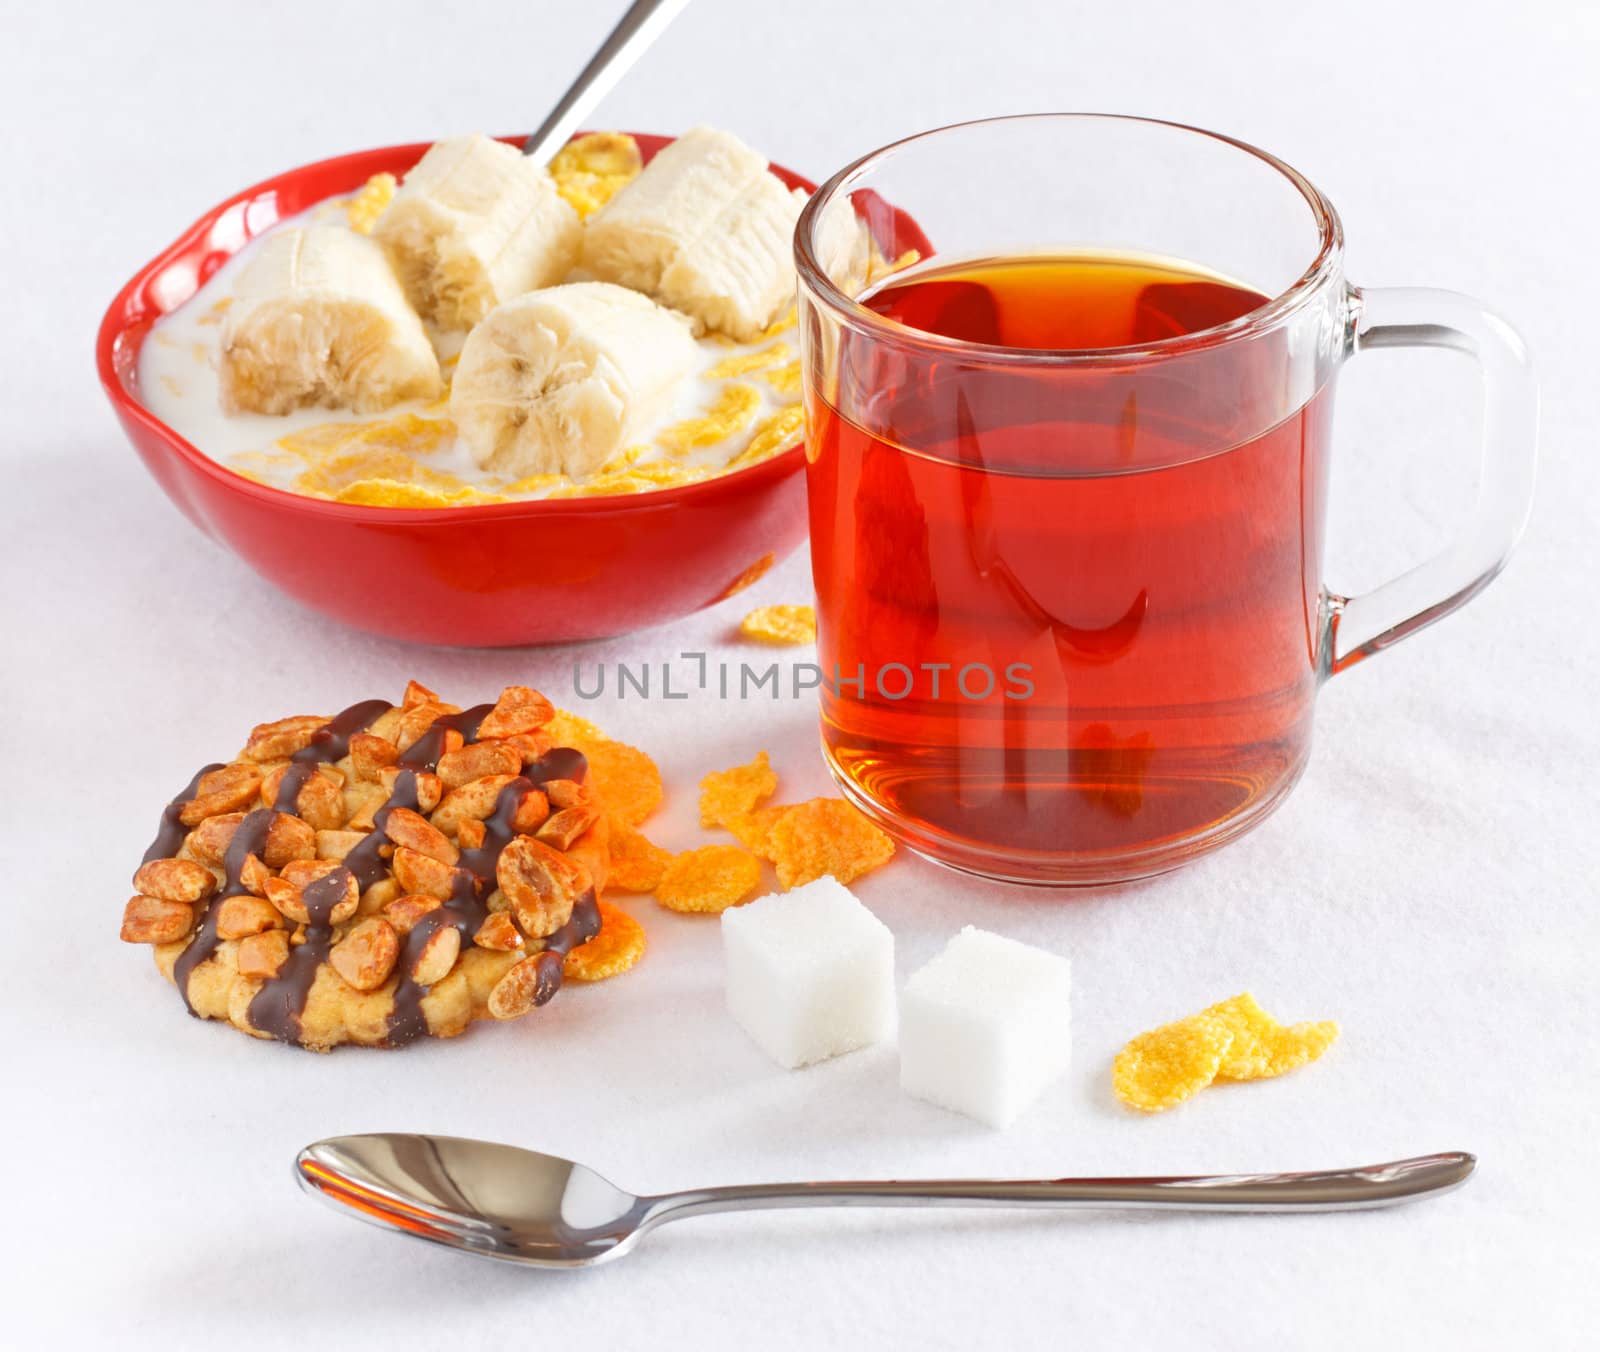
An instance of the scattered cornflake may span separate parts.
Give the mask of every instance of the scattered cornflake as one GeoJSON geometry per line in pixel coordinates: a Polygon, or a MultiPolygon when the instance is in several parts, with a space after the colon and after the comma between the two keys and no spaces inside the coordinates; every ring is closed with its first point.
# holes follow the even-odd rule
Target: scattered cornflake
{"type": "Polygon", "coordinates": [[[577,746],[588,762],[588,781],[614,819],[628,826],[637,827],[658,807],[663,797],[663,785],[658,767],[646,753],[628,744],[605,739],[598,741],[581,741],[577,746]]]}
{"type": "Polygon", "coordinates": [[[1201,1013],[1133,1038],[1116,1058],[1113,1068],[1114,1091],[1129,1106],[1144,1112],[1163,1111],[1217,1080],[1234,1081],[1275,1077],[1319,1058],[1338,1037],[1338,1023],[1329,1021],[1282,1026],[1250,994],[1246,992],[1208,1007],[1201,1013]]]}
{"type": "Polygon", "coordinates": [[[780,394],[793,395],[800,393],[802,382],[802,369],[800,361],[796,360],[785,365],[764,372],[761,378],[780,394]]]}
{"type": "Polygon", "coordinates": [[[674,857],[667,866],[655,892],[656,900],[666,908],[681,912],[718,913],[747,899],[760,884],[760,861],[746,850],[733,845],[711,845],[690,850],[674,857]]]}
{"type": "Polygon", "coordinates": [[[719,601],[727,599],[752,585],[767,573],[772,567],[775,561],[775,555],[769,551],[743,569],[723,590],[715,600],[719,601]]]}
{"type": "Polygon", "coordinates": [[[779,882],[786,890],[828,875],[845,885],[887,862],[894,852],[894,841],[846,801],[836,798],[819,798],[791,807],[773,824],[768,837],[769,853],[776,867],[779,882]]]}
{"type": "Polygon", "coordinates": [[[606,734],[590,721],[569,711],[557,708],[554,717],[545,723],[543,730],[554,740],[556,745],[574,747],[583,751],[586,744],[600,743],[609,740],[606,734]]]}
{"type": "Polygon", "coordinates": [[[161,378],[161,383],[174,398],[181,397],[183,393],[183,386],[179,381],[170,375],[164,374],[161,378]]]}
{"type": "Polygon", "coordinates": [[[643,158],[634,138],[622,133],[597,133],[576,138],[556,154],[549,167],[558,191],[584,218],[594,213],[639,173],[643,158]]]}
{"type": "Polygon", "coordinates": [[[1308,1022],[1289,1026],[1281,1025],[1259,1005],[1250,993],[1246,992],[1206,1009],[1203,1014],[1223,1020],[1235,1034],[1234,1041],[1217,1074],[1217,1079],[1235,1081],[1276,1077],[1318,1059],[1338,1038],[1339,1026],[1335,1021],[1308,1022]]]}
{"type": "Polygon", "coordinates": [[[373,175],[357,193],[345,202],[344,207],[347,219],[351,229],[362,234],[369,234],[392,200],[398,185],[394,175],[386,172],[373,175]]]}
{"type": "Polygon", "coordinates": [[[753,386],[733,382],[724,386],[716,400],[706,414],[671,425],[657,435],[657,444],[670,453],[681,454],[693,449],[714,445],[737,433],[750,423],[761,404],[761,395],[753,386]]]}
{"type": "Polygon", "coordinates": [[[713,380],[723,380],[762,370],[776,365],[787,357],[791,350],[787,343],[777,342],[765,348],[728,357],[705,372],[705,378],[713,380]]]}
{"type": "Polygon", "coordinates": [[[669,852],[656,845],[635,829],[618,823],[613,823],[609,839],[610,869],[607,879],[608,887],[635,893],[652,893],[660,882],[665,869],[672,857],[669,852]]]}
{"type": "Polygon", "coordinates": [[[775,412],[758,425],[745,449],[728,463],[731,470],[760,462],[797,443],[803,435],[804,417],[802,406],[794,405],[775,412]]]}
{"type": "Polygon", "coordinates": [[[817,635],[815,609],[808,605],[770,605],[753,610],[740,621],[739,632],[746,638],[766,644],[789,646],[815,643],[817,635]]]}
{"type": "Polygon", "coordinates": [[[777,822],[791,810],[788,804],[761,808],[727,819],[723,824],[746,848],[765,858],[772,859],[771,833],[777,822]]]}
{"type": "Polygon", "coordinates": [[[1212,1083],[1234,1040],[1234,1032],[1224,1019],[1201,1014],[1137,1035],[1118,1053],[1113,1065],[1113,1088],[1126,1106],[1147,1113],[1162,1112],[1184,1101],[1212,1083]]]}
{"type": "Polygon", "coordinates": [[[566,955],[563,964],[563,974],[566,979],[588,982],[601,981],[620,974],[632,967],[644,953],[646,946],[645,932],[632,915],[601,899],[597,904],[601,922],[598,934],[566,955]]]}
{"type": "Polygon", "coordinates": [[[763,750],[750,763],[723,771],[709,773],[700,782],[700,820],[703,827],[727,826],[731,820],[745,816],[774,794],[777,787],[777,776],[770,766],[768,753],[763,750]]]}

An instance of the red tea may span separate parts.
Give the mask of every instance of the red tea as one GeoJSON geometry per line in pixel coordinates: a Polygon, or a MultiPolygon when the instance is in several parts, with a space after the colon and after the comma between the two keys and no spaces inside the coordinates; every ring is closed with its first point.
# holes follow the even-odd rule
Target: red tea
{"type": "Polygon", "coordinates": [[[908,346],[847,329],[827,378],[808,391],[812,547],[820,621],[819,660],[833,687],[823,691],[824,740],[834,764],[908,835],[950,861],[1023,878],[1071,878],[1062,855],[1082,860],[1084,876],[1115,876],[1119,856],[1147,861],[1251,822],[1291,785],[1306,757],[1323,640],[1320,534],[1332,391],[1307,392],[1297,413],[1266,422],[1262,409],[1283,404],[1284,354],[1269,343],[1217,344],[1202,331],[1241,320],[1267,298],[1196,268],[1138,256],[1088,255],[984,261],[894,276],[862,303],[912,329],[973,345],[1070,353],[1162,343],[1181,359],[1140,363],[1133,352],[1051,364],[1011,352],[914,340],[908,346]],[[1185,340],[1206,360],[1181,360],[1185,340]]]}

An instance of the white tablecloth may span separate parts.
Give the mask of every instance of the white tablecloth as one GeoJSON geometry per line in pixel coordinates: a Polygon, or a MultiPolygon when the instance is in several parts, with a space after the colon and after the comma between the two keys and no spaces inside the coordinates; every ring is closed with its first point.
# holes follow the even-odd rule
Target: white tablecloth
{"type": "MultiPolygon", "coordinates": [[[[90,341],[102,307],[130,271],[221,195],[287,165],[366,145],[533,123],[609,24],[609,5],[392,3],[221,7],[195,3],[7,12],[0,259],[4,260],[3,710],[9,746],[0,819],[7,1050],[4,1323],[19,1345],[206,1347],[772,1346],[1570,1347],[1593,1335],[1582,1305],[1595,1269],[1596,714],[1594,381],[1595,11],[1561,0],[1507,6],[1207,4],[755,4],[700,0],[605,106],[597,123],[671,131],[708,121],[819,177],[876,143],[965,116],[1063,107],[1142,112],[1217,127],[1279,151],[1326,188],[1344,213],[1358,283],[1446,285],[1481,295],[1520,323],[1541,360],[1547,407],[1541,492],[1527,540],[1507,575],[1461,615],[1329,686],[1305,783],[1260,831],[1196,867],[1142,886],[1075,896],[984,886],[903,857],[858,889],[896,933],[903,976],[968,921],[1070,954],[1076,966],[1075,1068],[1012,1130],[998,1134],[900,1095],[890,1048],[791,1074],[766,1063],[721,1011],[717,925],[634,902],[652,944],[639,971],[609,986],[569,990],[535,1019],[397,1053],[312,1056],[190,1021],[145,954],[115,941],[129,873],[168,794],[260,718],[397,693],[409,675],[466,701],[520,680],[569,696],[574,662],[657,661],[723,643],[748,603],[809,599],[803,555],[736,600],[660,631],[568,651],[421,650],[343,630],[289,603],[183,522],[129,452],[93,380],[90,341]],[[1231,1219],[864,1212],[709,1218],[664,1231],[627,1262],[578,1277],[505,1269],[390,1238],[309,1203],[289,1181],[295,1148],[324,1134],[411,1128],[524,1142],[583,1158],[635,1189],[792,1177],[1172,1172],[1336,1166],[1454,1147],[1480,1153],[1481,1173],[1464,1192],[1410,1210],[1327,1218],[1231,1219]],[[1284,1018],[1338,1017],[1345,1037],[1321,1065],[1279,1082],[1221,1089],[1154,1120],[1126,1114],[1109,1094],[1108,1060],[1127,1035],[1248,986],[1284,1018]]],[[[1381,353],[1354,362],[1340,392],[1328,580],[1345,591],[1368,586],[1440,546],[1467,512],[1475,414],[1471,368],[1452,359],[1381,353]]],[[[810,706],[701,699],[694,705],[604,701],[588,712],[658,756],[673,794],[654,831],[670,847],[698,842],[693,785],[703,773],[769,747],[790,796],[825,790],[810,706]]]]}

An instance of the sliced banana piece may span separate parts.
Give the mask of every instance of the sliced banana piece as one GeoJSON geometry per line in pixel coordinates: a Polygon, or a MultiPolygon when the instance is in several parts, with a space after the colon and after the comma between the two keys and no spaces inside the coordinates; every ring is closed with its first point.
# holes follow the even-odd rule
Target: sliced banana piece
{"type": "Polygon", "coordinates": [[[644,292],[691,315],[699,329],[712,328],[748,342],[782,313],[793,298],[792,232],[806,195],[790,191],[767,170],[764,158],[729,133],[698,127],[662,149],[637,177],[588,220],[583,239],[582,268],[590,275],[644,292]]]}
{"type": "Polygon", "coordinates": [[[411,308],[381,248],[370,239],[341,226],[319,226],[276,233],[263,240],[255,256],[240,273],[220,333],[220,397],[224,411],[280,414],[311,404],[374,413],[405,399],[434,397],[442,390],[438,361],[417,314],[411,308]]]}
{"type": "Polygon", "coordinates": [[[495,308],[468,336],[455,371],[450,398],[450,414],[479,466],[506,475],[565,473],[576,479],[586,478],[663,414],[698,357],[687,320],[635,291],[605,282],[582,282],[527,293],[495,308]]]}
{"type": "Polygon", "coordinates": [[[789,188],[765,171],[714,218],[694,240],[680,249],[664,271],[655,296],[665,304],[694,316],[703,327],[722,332],[742,342],[752,342],[795,301],[797,279],[792,261],[793,231],[808,194],[789,188]]]}
{"type": "Polygon", "coordinates": [[[548,172],[509,146],[479,133],[435,143],[407,175],[390,206],[379,219],[373,234],[388,252],[414,306],[443,330],[468,330],[504,300],[562,280],[578,258],[583,230],[577,211],[560,196],[548,172]]]}

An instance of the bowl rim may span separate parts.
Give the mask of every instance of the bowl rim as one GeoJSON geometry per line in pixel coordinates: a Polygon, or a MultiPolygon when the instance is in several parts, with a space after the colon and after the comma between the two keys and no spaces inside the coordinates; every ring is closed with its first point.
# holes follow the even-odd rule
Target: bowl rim
{"type": "MultiPolygon", "coordinates": [[[[803,439],[759,463],[692,483],[635,493],[423,508],[335,502],[263,484],[218,463],[156,415],[125,385],[115,363],[120,342],[148,316],[131,317],[133,297],[147,293],[155,278],[201,245],[224,214],[277,191],[286,181],[320,172],[332,172],[358,161],[422,155],[433,140],[372,147],[312,161],[282,171],[238,191],[207,209],[171,242],[140,267],[116,293],[103,314],[96,337],[96,367],[102,386],[119,417],[142,426],[176,453],[187,466],[225,488],[270,506],[303,511],[328,519],[371,524],[426,524],[565,514],[604,515],[671,506],[695,498],[713,498],[791,474],[806,451],[803,439]]],[[[791,184],[814,194],[815,183],[785,166],[769,161],[769,168],[791,184]]],[[[666,134],[631,131],[624,133],[660,148],[678,138],[666,134]]],[[[194,291],[175,305],[156,311],[147,328],[193,299],[194,291]]],[[[232,256],[263,232],[248,235],[236,248],[210,247],[210,252],[232,256]]],[[[504,135],[494,139],[520,146],[525,135],[504,135]]]]}

